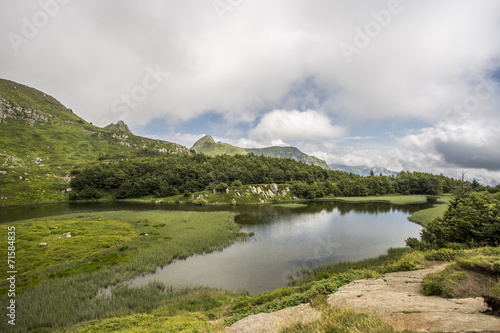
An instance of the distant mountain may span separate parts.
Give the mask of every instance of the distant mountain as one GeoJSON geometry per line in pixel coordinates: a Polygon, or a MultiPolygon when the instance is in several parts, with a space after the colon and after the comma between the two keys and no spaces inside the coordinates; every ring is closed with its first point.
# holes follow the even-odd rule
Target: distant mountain
{"type": "Polygon", "coordinates": [[[191,149],[199,153],[202,153],[210,156],[214,156],[226,154],[231,156],[236,155],[245,155],[248,153],[242,148],[236,147],[226,143],[216,143],[214,139],[210,135],[206,135],[200,139],[193,145],[191,149]]]}
{"type": "Polygon", "coordinates": [[[262,155],[270,157],[283,158],[289,158],[312,165],[316,165],[321,167],[325,169],[331,169],[326,162],[316,157],[308,155],[302,152],[296,147],[291,147],[271,146],[273,147],[261,148],[255,148],[245,149],[248,153],[252,153],[256,155],[262,155]]]}
{"type": "Polygon", "coordinates": [[[0,206],[28,204],[65,200],[65,195],[69,190],[69,175],[74,166],[86,164],[111,155],[132,155],[144,149],[158,153],[189,153],[189,148],[173,143],[136,136],[131,133],[126,124],[120,121],[103,129],[88,123],[52,97],[36,89],[11,81],[0,79],[0,206]]]}
{"type": "Polygon", "coordinates": [[[105,129],[113,131],[119,131],[126,132],[132,134],[132,132],[126,124],[121,120],[119,120],[116,124],[112,123],[108,125],[105,127],[103,128],[105,129]]]}
{"type": "Polygon", "coordinates": [[[384,176],[389,176],[394,175],[394,176],[398,174],[398,172],[388,170],[388,169],[381,167],[354,166],[353,166],[330,164],[330,168],[334,170],[338,170],[347,172],[355,174],[362,176],[369,176],[372,171],[374,173],[373,174],[378,176],[378,175],[382,174],[384,176]]]}
{"type": "Polygon", "coordinates": [[[214,139],[210,135],[206,135],[195,143],[191,149],[199,153],[203,153],[210,156],[215,156],[224,154],[231,155],[245,155],[251,153],[270,157],[281,158],[289,158],[312,165],[316,165],[326,169],[330,169],[326,162],[318,158],[306,154],[302,152],[297,148],[293,147],[284,147],[276,146],[264,148],[247,148],[247,149],[238,147],[225,143],[216,143],[214,139]]]}

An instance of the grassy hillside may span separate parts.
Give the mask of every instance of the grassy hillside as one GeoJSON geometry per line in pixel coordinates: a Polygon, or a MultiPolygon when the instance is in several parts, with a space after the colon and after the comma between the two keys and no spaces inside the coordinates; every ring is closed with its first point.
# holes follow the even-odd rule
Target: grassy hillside
{"type": "Polygon", "coordinates": [[[114,129],[105,129],[94,126],[76,115],[69,109],[52,97],[32,88],[11,81],[0,79],[0,206],[29,204],[65,200],[68,188],[69,174],[73,167],[97,160],[102,156],[122,154],[125,156],[145,150],[160,153],[181,153],[190,151],[185,147],[172,143],[139,137],[127,132],[114,129]]]}
{"type": "Polygon", "coordinates": [[[239,155],[247,155],[247,152],[242,148],[236,147],[226,143],[216,143],[214,139],[210,135],[206,135],[195,143],[191,149],[199,153],[203,153],[204,154],[212,157],[225,154],[230,156],[239,155]]]}
{"type": "Polygon", "coordinates": [[[257,155],[261,155],[269,157],[285,158],[289,158],[312,165],[316,165],[328,170],[331,169],[326,162],[316,157],[308,155],[302,152],[298,148],[292,147],[288,147],[272,146],[274,147],[259,148],[245,149],[249,153],[253,153],[257,155]]]}
{"type": "Polygon", "coordinates": [[[220,142],[216,143],[214,139],[210,135],[206,135],[194,144],[191,149],[199,153],[202,153],[212,157],[225,154],[230,156],[239,155],[246,155],[250,153],[260,156],[279,158],[290,158],[297,161],[303,162],[307,164],[319,166],[325,169],[329,170],[330,168],[326,162],[318,158],[306,154],[302,152],[297,148],[293,147],[285,147],[277,146],[262,148],[246,148],[246,149],[238,147],[225,143],[220,142]]]}

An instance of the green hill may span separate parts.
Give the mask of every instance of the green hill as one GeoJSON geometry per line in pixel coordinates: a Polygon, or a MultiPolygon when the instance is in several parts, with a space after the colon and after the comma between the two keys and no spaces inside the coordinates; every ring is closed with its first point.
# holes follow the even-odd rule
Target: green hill
{"type": "Polygon", "coordinates": [[[194,144],[191,149],[199,153],[202,153],[213,157],[219,155],[224,155],[224,154],[232,156],[237,155],[245,155],[248,153],[242,148],[236,147],[226,143],[216,143],[214,139],[210,135],[206,135],[194,144]]]}
{"type": "Polygon", "coordinates": [[[188,153],[189,149],[178,144],[136,136],[115,126],[105,129],[94,126],[76,115],[54,98],[40,91],[21,84],[6,80],[0,79],[0,206],[18,205],[67,200],[69,173],[74,167],[111,156],[145,153],[153,154],[188,153]]]}
{"type": "Polygon", "coordinates": [[[214,156],[226,154],[231,156],[238,155],[245,155],[251,153],[260,156],[260,155],[269,157],[282,158],[288,158],[308,164],[322,167],[329,170],[330,168],[326,162],[316,157],[305,154],[295,147],[284,147],[276,146],[264,148],[247,148],[247,149],[238,147],[225,143],[216,143],[214,139],[210,135],[206,135],[195,143],[191,149],[199,153],[202,153],[213,157],[214,156]]]}
{"type": "Polygon", "coordinates": [[[279,158],[290,158],[307,164],[319,166],[325,169],[329,170],[330,168],[326,162],[316,157],[308,155],[304,153],[295,147],[289,147],[274,146],[270,147],[264,148],[259,148],[245,149],[249,153],[253,153],[253,154],[279,158]]]}

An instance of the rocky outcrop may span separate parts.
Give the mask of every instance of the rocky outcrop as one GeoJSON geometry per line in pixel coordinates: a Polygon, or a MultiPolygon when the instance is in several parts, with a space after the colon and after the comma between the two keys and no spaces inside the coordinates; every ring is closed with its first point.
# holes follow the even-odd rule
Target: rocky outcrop
{"type": "Polygon", "coordinates": [[[110,130],[117,130],[125,132],[132,134],[132,132],[129,128],[127,124],[125,124],[125,122],[121,120],[119,120],[116,124],[112,123],[108,125],[105,127],[103,128],[110,130]]]}
{"type": "Polygon", "coordinates": [[[500,328],[500,318],[483,314],[487,309],[482,297],[472,298],[455,298],[447,299],[435,296],[424,296],[420,291],[422,279],[427,275],[443,269],[445,264],[428,269],[406,272],[391,273],[377,279],[368,279],[353,282],[340,288],[336,293],[329,296],[328,303],[332,306],[347,306],[363,312],[372,313],[389,322],[397,329],[406,329],[424,332],[498,332],[500,328]]]}
{"type": "MultiPolygon", "coordinates": [[[[355,281],[342,287],[335,293],[328,296],[328,304],[332,307],[348,307],[362,312],[371,313],[392,324],[394,328],[401,330],[407,329],[422,332],[500,332],[500,318],[488,315],[483,313],[487,308],[483,302],[483,298],[462,298],[448,299],[432,296],[424,296],[420,291],[420,286],[424,276],[444,269],[446,264],[426,269],[406,272],[389,273],[377,279],[367,279],[355,281]]],[[[307,304],[298,306],[267,314],[258,314],[245,318],[226,328],[226,332],[237,333],[251,332],[255,333],[264,332],[268,333],[279,332],[282,328],[299,322],[306,323],[312,321],[319,317],[319,312],[313,309],[307,304]]]]}
{"type": "Polygon", "coordinates": [[[15,105],[0,96],[0,123],[4,122],[8,119],[20,120],[25,122],[32,126],[38,123],[45,123],[49,122],[49,118],[45,115],[39,110],[35,110],[23,108],[15,105]]]}

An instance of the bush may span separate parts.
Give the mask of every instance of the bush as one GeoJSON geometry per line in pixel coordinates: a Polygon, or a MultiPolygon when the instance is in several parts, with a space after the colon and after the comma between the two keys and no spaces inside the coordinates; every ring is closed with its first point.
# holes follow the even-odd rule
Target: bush
{"type": "Polygon", "coordinates": [[[422,282],[421,289],[424,294],[428,296],[432,296],[453,297],[451,290],[454,280],[459,280],[465,278],[466,274],[463,272],[458,271],[459,267],[458,265],[453,265],[448,267],[444,270],[437,273],[427,275],[422,282]]]}
{"type": "Polygon", "coordinates": [[[431,250],[424,252],[424,256],[426,260],[443,261],[453,261],[459,252],[455,250],[447,248],[441,248],[443,249],[435,250],[431,250]]]}

